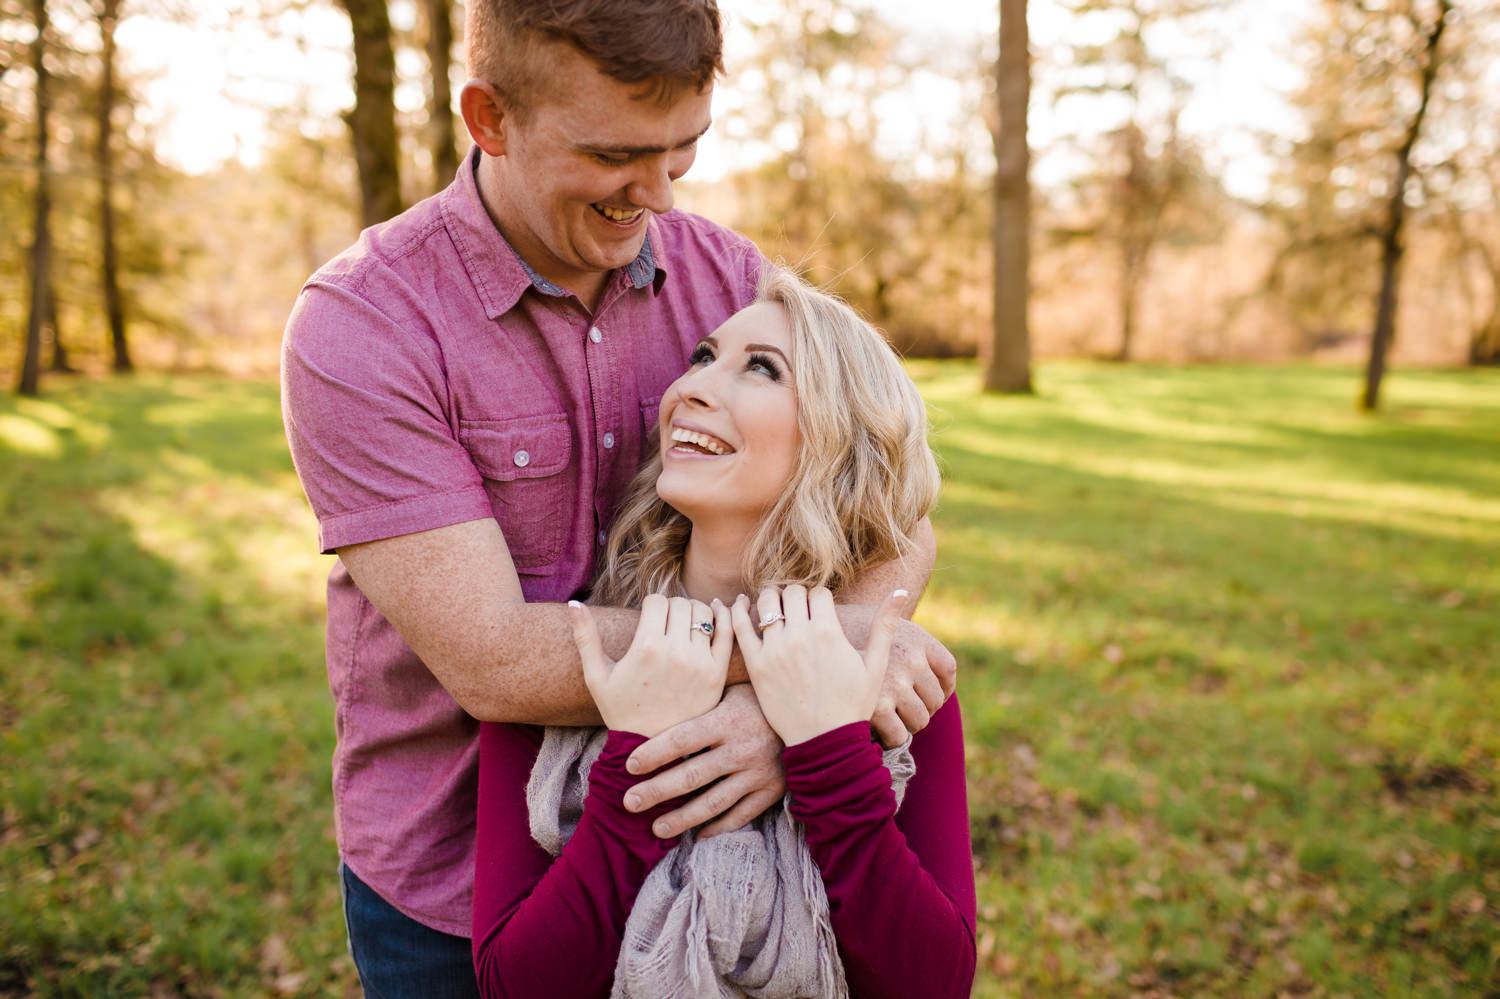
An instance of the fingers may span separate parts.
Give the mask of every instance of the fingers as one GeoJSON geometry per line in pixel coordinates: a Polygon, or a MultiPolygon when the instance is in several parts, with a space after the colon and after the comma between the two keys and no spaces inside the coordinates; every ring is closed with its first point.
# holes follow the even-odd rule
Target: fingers
{"type": "Polygon", "coordinates": [[[706,720],[711,716],[711,714],[687,720],[667,729],[636,748],[627,761],[627,770],[634,774],[648,773],[719,743],[713,724],[706,720]]]}
{"type": "Polygon", "coordinates": [[[687,639],[689,630],[695,620],[694,613],[694,601],[684,597],[671,597],[668,602],[668,613],[666,623],[665,632],[670,638],[681,639],[687,639]]]}
{"type": "Polygon", "coordinates": [[[782,607],[782,593],[774,587],[767,587],[761,590],[756,602],[758,616],[757,625],[761,627],[762,637],[768,638],[784,623],[785,617],[782,607]]]}
{"type": "Polygon", "coordinates": [[[753,773],[742,771],[723,779],[702,791],[677,809],[656,820],[653,826],[653,833],[662,838],[669,838],[706,823],[723,821],[722,832],[741,826],[760,811],[764,811],[764,806],[744,818],[739,817],[755,806],[753,801],[741,811],[740,806],[764,781],[753,773]]]}
{"type": "Polygon", "coordinates": [[[669,604],[668,599],[659,594],[648,594],[642,602],[636,634],[632,644],[632,649],[644,638],[663,636],[666,632],[669,604]]]}
{"type": "Polygon", "coordinates": [[[745,827],[759,815],[780,801],[785,788],[779,787],[761,788],[745,795],[734,806],[706,825],[699,831],[699,839],[705,839],[724,833],[733,832],[745,827]]]}
{"type": "Polygon", "coordinates": [[[904,605],[908,594],[903,588],[893,591],[877,610],[871,623],[864,655],[865,664],[872,673],[884,674],[896,626],[901,619],[900,612],[904,605]]]}
{"type": "Polygon", "coordinates": [[[597,627],[590,611],[578,601],[569,601],[568,605],[573,631],[573,637],[579,652],[586,684],[592,689],[607,680],[609,668],[597,627]]]}
{"type": "Polygon", "coordinates": [[[723,673],[727,672],[732,653],[734,641],[734,633],[730,610],[716,597],[711,608],[714,630],[711,642],[711,652],[716,667],[723,673]]]}
{"type": "Polygon", "coordinates": [[[808,592],[808,601],[811,621],[815,623],[827,622],[838,626],[837,610],[832,591],[826,587],[819,586],[808,592]]]}
{"type": "Polygon", "coordinates": [[[936,714],[945,702],[947,698],[937,677],[928,668],[919,668],[917,676],[913,682],[913,688],[930,714],[936,714]]]}
{"type": "Polygon", "coordinates": [[[761,650],[761,640],[750,617],[750,600],[742,593],[736,600],[731,610],[731,622],[735,639],[746,658],[746,665],[749,666],[751,658],[761,650]]]}
{"type": "Polygon", "coordinates": [[[925,651],[929,666],[939,681],[945,700],[956,690],[957,660],[948,649],[931,636],[927,636],[925,651]]]}
{"type": "Polygon", "coordinates": [[[922,730],[930,723],[931,715],[921,698],[911,688],[897,696],[895,710],[906,732],[914,734],[922,730]]]}
{"type": "Polygon", "coordinates": [[[887,749],[894,748],[904,743],[909,734],[905,724],[894,710],[894,704],[883,697],[871,723],[876,735],[883,747],[887,749]]]}
{"type": "Polygon", "coordinates": [[[782,589],[780,597],[782,613],[786,616],[786,623],[790,626],[805,625],[809,620],[809,609],[807,588],[798,584],[791,584],[782,589]]]}
{"type": "Polygon", "coordinates": [[[737,769],[729,753],[721,749],[712,749],[684,760],[669,769],[635,785],[626,793],[625,802],[628,811],[640,811],[648,809],[673,798],[685,795],[711,784],[737,769]]]}

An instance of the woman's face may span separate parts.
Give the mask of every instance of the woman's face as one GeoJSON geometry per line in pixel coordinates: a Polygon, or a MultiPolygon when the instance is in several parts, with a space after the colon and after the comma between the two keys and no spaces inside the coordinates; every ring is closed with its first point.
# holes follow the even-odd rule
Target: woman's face
{"type": "Polygon", "coordinates": [[[800,444],[797,396],[791,370],[792,335],[785,309],[779,304],[761,302],[736,313],[696,347],[688,370],[669,387],[662,399],[659,413],[663,468],[657,483],[657,495],[697,525],[712,517],[758,521],[783,492],[794,470],[800,444]]]}

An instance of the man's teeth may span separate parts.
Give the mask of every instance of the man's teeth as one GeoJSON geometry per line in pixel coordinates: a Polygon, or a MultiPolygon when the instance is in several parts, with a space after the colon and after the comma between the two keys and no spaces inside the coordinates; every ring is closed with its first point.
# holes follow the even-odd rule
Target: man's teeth
{"type": "Polygon", "coordinates": [[[636,209],[632,211],[622,210],[594,203],[593,208],[605,217],[617,222],[631,222],[640,216],[644,209],[636,209]]]}
{"type": "Polygon", "coordinates": [[[733,453],[733,449],[719,439],[706,434],[681,428],[673,428],[671,438],[674,442],[692,444],[718,455],[733,453]]]}

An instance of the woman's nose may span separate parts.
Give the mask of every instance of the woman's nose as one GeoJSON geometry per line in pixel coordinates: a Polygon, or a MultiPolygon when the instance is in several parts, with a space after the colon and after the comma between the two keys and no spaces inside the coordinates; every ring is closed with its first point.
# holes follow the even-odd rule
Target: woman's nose
{"type": "Polygon", "coordinates": [[[690,402],[701,407],[711,409],[716,408],[718,395],[716,364],[711,363],[689,371],[684,375],[679,384],[679,391],[684,402],[690,402]]]}

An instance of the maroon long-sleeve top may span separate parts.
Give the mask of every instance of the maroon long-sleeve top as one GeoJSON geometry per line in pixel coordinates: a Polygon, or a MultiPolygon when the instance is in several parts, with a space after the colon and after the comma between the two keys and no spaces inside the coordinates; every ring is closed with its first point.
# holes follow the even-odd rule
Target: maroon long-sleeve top
{"type": "MultiPolygon", "coordinates": [[[[859,999],[918,995],[935,998],[969,995],[975,968],[975,898],[966,797],[961,719],[957,698],[951,698],[911,743],[916,769],[899,812],[880,751],[863,723],[846,725],[782,751],[793,816],[803,825],[809,850],[823,876],[832,924],[851,991],[859,999]]],[[[671,801],[644,813],[630,813],[623,805],[624,792],[646,777],[628,774],[624,762],[644,737],[612,730],[590,776],[589,790],[577,831],[555,859],[531,838],[524,791],[543,737],[540,727],[485,723],[481,728],[479,804],[473,926],[475,965],[482,994],[492,997],[608,995],[628,915],[647,874],[678,842],[656,838],[650,825],[677,804],[671,801]]]]}

